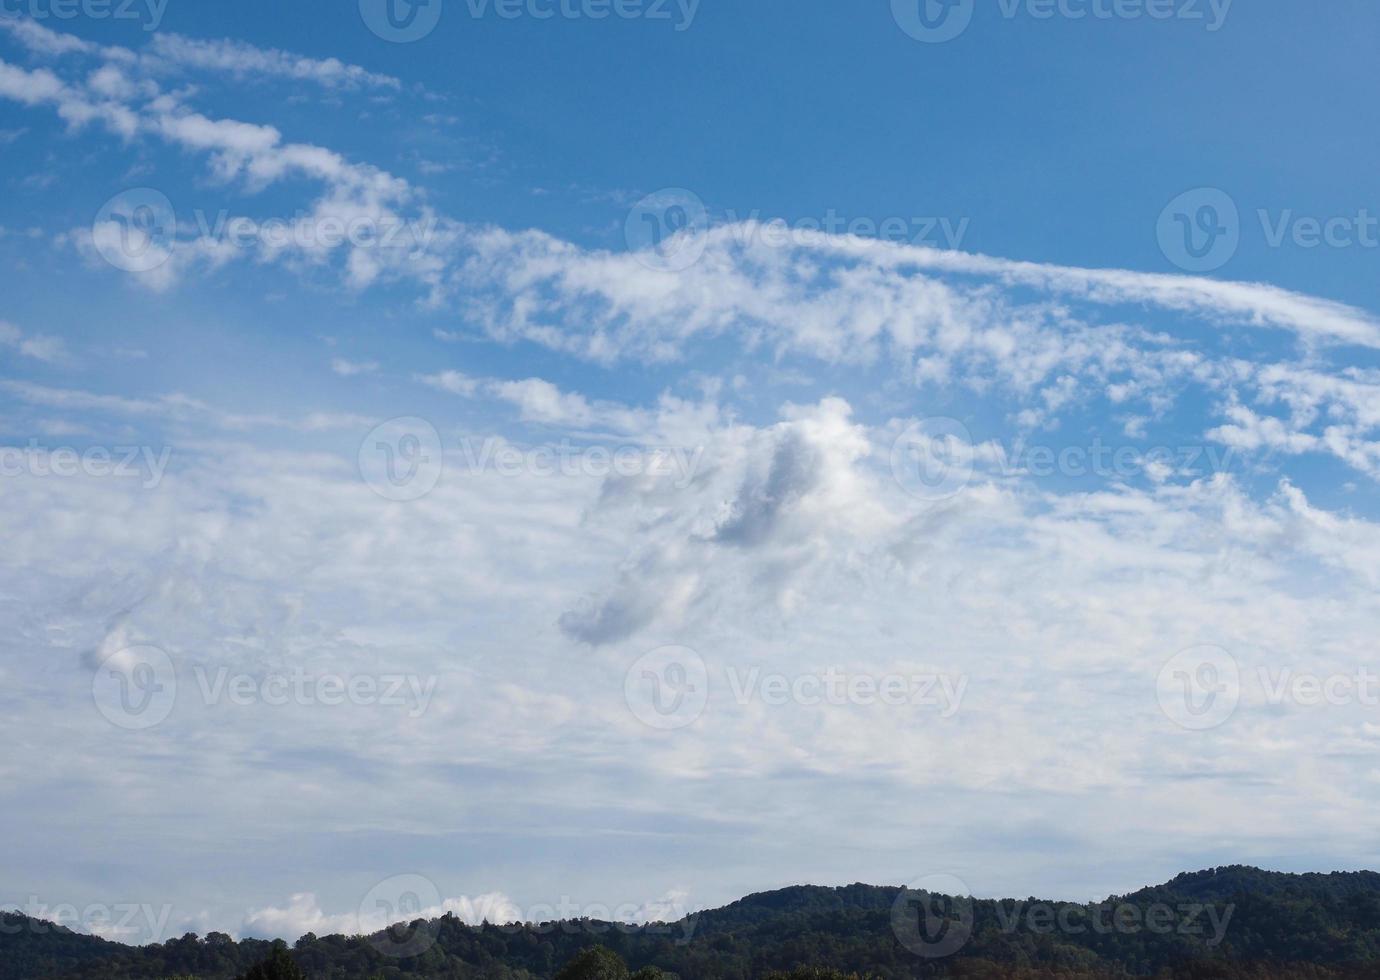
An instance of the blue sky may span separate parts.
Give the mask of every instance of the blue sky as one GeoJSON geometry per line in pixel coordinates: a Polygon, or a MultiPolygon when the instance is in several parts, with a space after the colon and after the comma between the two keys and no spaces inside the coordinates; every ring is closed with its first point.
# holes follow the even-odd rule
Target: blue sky
{"type": "Polygon", "coordinates": [[[1372,3],[976,0],[923,10],[957,37],[911,37],[919,5],[668,4],[597,19],[598,1],[496,5],[434,0],[435,28],[411,42],[381,37],[382,4],[129,4],[126,18],[25,0],[0,18],[0,488],[1,732],[22,751],[6,766],[0,833],[22,845],[3,904],[167,908],[166,922],[115,932],[79,914],[77,926],[142,941],[191,929],[269,936],[360,927],[359,910],[408,874],[426,877],[429,908],[525,912],[564,899],[648,917],[786,883],[960,877],[978,894],[1100,895],[1233,860],[1301,870],[1372,865],[1379,723],[1368,687],[1380,575],[1380,296],[1372,3]],[[808,696],[829,671],[864,684],[837,703],[808,696]],[[857,692],[891,678],[910,692],[896,705],[857,692]],[[756,681],[770,674],[793,692],[778,704],[756,681]],[[322,678],[357,687],[331,705],[322,678]]]}

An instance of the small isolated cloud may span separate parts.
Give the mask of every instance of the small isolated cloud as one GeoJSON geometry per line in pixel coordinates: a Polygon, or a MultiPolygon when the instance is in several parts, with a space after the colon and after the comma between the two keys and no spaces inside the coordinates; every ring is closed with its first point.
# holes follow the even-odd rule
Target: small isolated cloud
{"type": "Polygon", "coordinates": [[[343,377],[352,377],[374,373],[380,368],[377,362],[353,362],[343,358],[333,358],[330,363],[331,368],[334,373],[343,377]]]}
{"type": "Polygon", "coordinates": [[[453,369],[427,375],[419,375],[417,380],[430,387],[452,394],[468,397],[472,397],[479,389],[481,382],[453,369]]]}
{"type": "Polygon", "coordinates": [[[12,323],[0,319],[0,349],[8,349],[24,357],[47,363],[58,363],[68,359],[69,355],[65,343],[59,338],[42,335],[27,335],[12,323]]]}

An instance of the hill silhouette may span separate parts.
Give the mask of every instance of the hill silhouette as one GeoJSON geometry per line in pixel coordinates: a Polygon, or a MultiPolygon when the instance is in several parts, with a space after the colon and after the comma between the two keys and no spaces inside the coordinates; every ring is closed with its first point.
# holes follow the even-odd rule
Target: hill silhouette
{"type": "Polygon", "coordinates": [[[888,980],[952,977],[1159,977],[1180,980],[1295,977],[1380,978],[1380,873],[1285,874],[1236,865],[1181,875],[1168,882],[1094,903],[1049,902],[1036,899],[976,900],[874,885],[797,886],[749,895],[728,905],[671,922],[630,925],[585,919],[540,923],[467,925],[454,916],[406,923],[372,936],[303,936],[284,957],[282,944],[210,933],[143,947],[123,946],[14,913],[0,916],[0,980],[170,978],[235,980],[266,961],[301,970],[306,977],[339,980],[428,977],[476,980],[549,980],[596,946],[623,965],[643,980],[669,972],[682,980],[836,980],[849,974],[888,980]]]}

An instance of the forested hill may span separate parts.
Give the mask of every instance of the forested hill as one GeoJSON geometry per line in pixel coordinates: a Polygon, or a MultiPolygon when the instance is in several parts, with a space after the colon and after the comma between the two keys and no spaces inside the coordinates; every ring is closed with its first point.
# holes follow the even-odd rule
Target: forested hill
{"type": "MultiPolygon", "coordinates": [[[[859,884],[836,888],[799,886],[754,895],[683,920],[635,927],[586,920],[536,924],[470,927],[451,916],[405,926],[390,935],[302,937],[271,966],[258,966],[274,956],[274,944],[211,933],[140,948],[120,946],[18,915],[0,916],[0,980],[39,978],[194,978],[221,980],[306,977],[339,980],[429,977],[474,980],[550,980],[575,960],[560,980],[627,980],[628,971],[641,971],[636,980],[666,980],[665,972],[686,980],[751,980],[793,970],[837,971],[892,980],[948,977],[1061,978],[1380,978],[1380,875],[1371,872],[1293,875],[1229,867],[1179,876],[1168,883],[1091,904],[1023,900],[975,901],[859,884]]],[[[823,980],[823,974],[795,974],[805,980],[823,980]]]]}

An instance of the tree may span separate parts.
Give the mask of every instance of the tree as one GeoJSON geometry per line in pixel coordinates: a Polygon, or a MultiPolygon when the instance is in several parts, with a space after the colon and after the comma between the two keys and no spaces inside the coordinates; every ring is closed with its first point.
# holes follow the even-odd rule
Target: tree
{"type": "Polygon", "coordinates": [[[305,975],[288,954],[285,945],[279,942],[274,947],[268,959],[251,968],[242,980],[306,980],[305,975]]]}
{"type": "Polygon", "coordinates": [[[580,952],[567,963],[556,975],[555,980],[629,980],[628,968],[623,960],[615,953],[602,946],[594,946],[580,952]]]}

